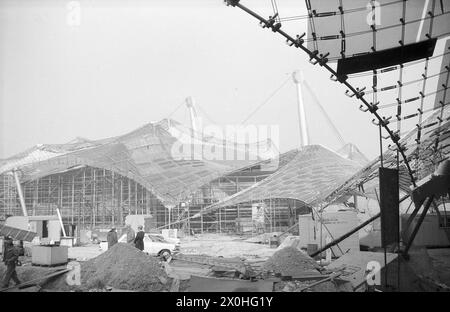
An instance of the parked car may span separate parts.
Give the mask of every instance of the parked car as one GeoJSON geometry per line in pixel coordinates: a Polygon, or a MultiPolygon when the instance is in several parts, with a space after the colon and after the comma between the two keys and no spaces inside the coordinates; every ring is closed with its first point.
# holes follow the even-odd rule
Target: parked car
{"type": "MultiPolygon", "coordinates": [[[[163,238],[160,234],[154,234],[146,233],[144,237],[144,252],[150,255],[162,256],[165,255],[171,255],[180,251],[180,244],[178,240],[178,243],[169,242],[163,238]]],[[[107,242],[100,242],[100,249],[105,252],[108,248],[107,242]]],[[[123,234],[118,241],[120,243],[127,243],[127,235],[123,234]]]]}
{"type": "Polygon", "coordinates": [[[180,245],[180,239],[178,238],[165,237],[161,234],[159,234],[149,233],[149,235],[153,237],[160,238],[165,241],[171,243],[180,245]]]}

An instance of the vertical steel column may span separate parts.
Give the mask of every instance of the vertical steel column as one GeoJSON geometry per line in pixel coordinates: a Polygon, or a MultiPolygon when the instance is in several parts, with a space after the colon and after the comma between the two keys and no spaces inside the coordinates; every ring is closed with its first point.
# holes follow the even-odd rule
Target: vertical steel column
{"type": "Polygon", "coordinates": [[[39,180],[41,179],[36,179],[35,186],[34,198],[33,211],[33,215],[36,215],[36,206],[39,206],[39,180]]]}
{"type": "Polygon", "coordinates": [[[86,168],[83,168],[83,174],[82,191],[82,220],[83,228],[85,228],[85,205],[86,181],[86,168]]]}
{"type": "Polygon", "coordinates": [[[115,178],[114,171],[111,171],[111,211],[112,225],[115,225],[116,223],[115,212],[116,214],[115,197],[115,178]]]}
{"type": "Polygon", "coordinates": [[[123,177],[120,177],[120,190],[119,205],[119,224],[122,225],[123,223],[123,177]]]}
{"type": "Polygon", "coordinates": [[[128,195],[127,199],[128,205],[128,214],[131,214],[131,182],[129,178],[127,178],[128,182],[128,195]]]}
{"type": "Polygon", "coordinates": [[[103,169],[102,186],[101,203],[102,217],[102,221],[103,225],[106,225],[106,216],[107,214],[105,202],[106,198],[105,194],[106,192],[106,171],[107,170],[103,169]]]}
{"type": "Polygon", "coordinates": [[[74,192],[75,194],[75,177],[76,176],[72,175],[72,182],[71,199],[71,223],[73,226],[74,222],[74,213],[75,197],[74,192]]]}
{"type": "Polygon", "coordinates": [[[98,213],[97,209],[96,200],[96,169],[94,168],[91,169],[92,175],[92,180],[93,178],[92,184],[93,182],[92,203],[92,219],[91,223],[94,228],[96,225],[96,218],[98,213]]]}
{"type": "Polygon", "coordinates": [[[137,183],[135,180],[135,189],[134,187],[135,195],[134,193],[135,197],[135,213],[137,216],[138,212],[138,201],[137,196],[138,198],[138,192],[137,183]]]}

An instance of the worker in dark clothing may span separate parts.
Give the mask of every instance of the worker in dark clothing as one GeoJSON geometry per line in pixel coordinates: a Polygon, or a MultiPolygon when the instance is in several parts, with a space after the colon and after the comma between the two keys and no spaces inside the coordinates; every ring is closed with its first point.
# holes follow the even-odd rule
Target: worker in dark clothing
{"type": "Polygon", "coordinates": [[[127,243],[133,243],[135,238],[135,233],[131,226],[131,225],[128,224],[126,227],[127,241],[127,243]]]}
{"type": "Polygon", "coordinates": [[[144,249],[144,238],[145,234],[142,226],[139,226],[138,229],[138,231],[134,240],[135,247],[140,250],[143,251],[144,249]]]}
{"type": "Polygon", "coordinates": [[[20,281],[17,276],[16,267],[18,260],[20,252],[19,248],[15,247],[11,238],[5,238],[5,248],[3,256],[3,261],[7,267],[5,275],[2,284],[2,288],[6,288],[9,287],[9,283],[12,278],[16,285],[20,285],[20,281]]]}
{"type": "Polygon", "coordinates": [[[117,233],[115,228],[112,228],[108,233],[107,235],[108,249],[115,245],[118,241],[117,233]]]}

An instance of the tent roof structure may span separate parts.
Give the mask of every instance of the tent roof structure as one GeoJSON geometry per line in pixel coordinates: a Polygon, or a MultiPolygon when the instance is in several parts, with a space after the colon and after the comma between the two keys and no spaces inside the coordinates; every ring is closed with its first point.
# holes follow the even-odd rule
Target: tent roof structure
{"type": "Polygon", "coordinates": [[[283,198],[296,199],[305,203],[312,205],[321,201],[362,167],[353,161],[344,158],[338,154],[320,145],[310,145],[304,147],[286,164],[267,178],[240,192],[228,197],[217,203],[205,208],[204,212],[222,207],[236,205],[236,204],[254,201],[259,201],[271,198],[283,198]]]}
{"type": "MultiPolygon", "coordinates": [[[[409,160],[418,181],[428,176],[433,173],[439,163],[449,157],[450,149],[450,106],[446,105],[441,108],[434,111],[419,125],[407,133],[400,141],[401,145],[405,150],[406,155],[409,160]],[[420,136],[420,140],[416,139],[420,136]]],[[[325,202],[331,203],[338,198],[352,190],[358,189],[362,185],[364,189],[364,193],[368,196],[375,197],[374,190],[378,185],[378,168],[382,165],[379,156],[358,172],[344,183],[324,200],[325,202]]],[[[407,170],[401,157],[399,160],[399,177],[400,189],[408,194],[411,191],[412,183],[407,170]]],[[[389,168],[397,168],[397,152],[394,150],[388,150],[383,155],[383,166],[389,168]]]]}
{"type": "MultiPolygon", "coordinates": [[[[187,145],[171,134],[173,130],[180,135],[187,132],[176,121],[164,120],[157,123],[149,123],[136,130],[121,136],[94,141],[79,138],[66,144],[52,145],[39,145],[22,153],[0,162],[0,174],[4,174],[14,170],[20,170],[22,181],[34,180],[41,177],[79,167],[80,165],[89,166],[111,170],[136,181],[154,193],[164,205],[176,205],[194,191],[203,185],[229,172],[262,160],[254,155],[254,160],[248,156],[242,160],[228,159],[218,159],[208,160],[203,157],[202,149],[184,149],[187,145]],[[182,150],[181,155],[175,155],[179,150],[174,151],[174,145],[182,150]]],[[[197,139],[193,142],[197,147],[220,148],[219,142],[208,142],[197,139]]],[[[236,153],[245,148],[244,144],[227,145],[227,151],[231,150],[236,153]]]]}

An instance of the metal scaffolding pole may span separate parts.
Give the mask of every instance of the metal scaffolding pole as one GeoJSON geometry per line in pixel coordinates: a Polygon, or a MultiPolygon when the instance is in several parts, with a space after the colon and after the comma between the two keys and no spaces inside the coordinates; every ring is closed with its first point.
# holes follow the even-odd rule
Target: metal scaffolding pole
{"type": "Polygon", "coordinates": [[[74,213],[75,197],[74,192],[75,194],[75,176],[72,176],[72,181],[71,198],[71,224],[74,224],[74,213]]]}
{"type": "Polygon", "coordinates": [[[93,179],[93,184],[92,203],[92,215],[93,217],[91,223],[94,228],[96,225],[97,210],[96,199],[96,170],[94,169],[92,169],[93,179]]]}
{"type": "Polygon", "coordinates": [[[123,178],[120,178],[120,190],[119,205],[119,224],[122,225],[123,223],[123,178]]]}
{"type": "Polygon", "coordinates": [[[116,220],[115,215],[116,211],[115,198],[115,178],[114,171],[112,171],[111,174],[111,209],[112,221],[112,225],[116,225],[116,220]]]}
{"type": "Polygon", "coordinates": [[[135,214],[138,214],[138,200],[137,198],[138,194],[137,187],[137,183],[135,180],[135,189],[134,187],[135,195],[135,214]]]}
{"type": "Polygon", "coordinates": [[[85,228],[85,202],[86,184],[86,168],[83,168],[83,178],[82,195],[82,220],[83,228],[85,228]]]}

